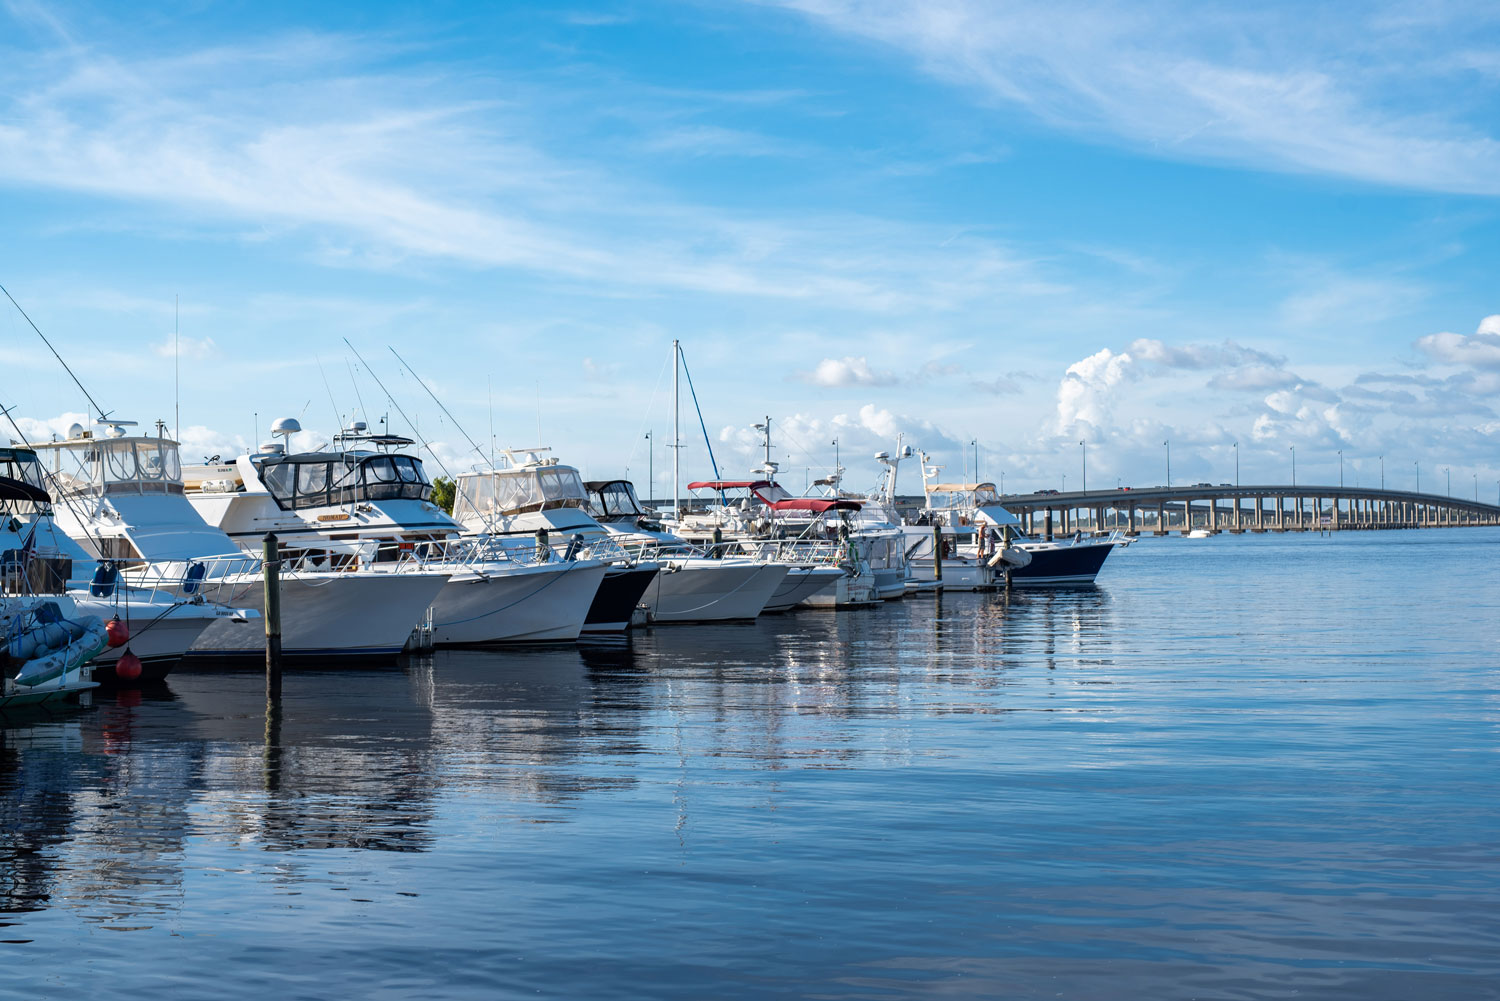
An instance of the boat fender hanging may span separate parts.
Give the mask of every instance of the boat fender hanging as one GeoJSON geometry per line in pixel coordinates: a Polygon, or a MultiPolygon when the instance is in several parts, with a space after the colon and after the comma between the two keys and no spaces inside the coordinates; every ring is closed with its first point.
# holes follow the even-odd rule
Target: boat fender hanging
{"type": "Polygon", "coordinates": [[[130,631],[127,624],[121,621],[117,614],[106,623],[106,630],[107,640],[109,648],[117,648],[124,645],[130,639],[130,631]]]}
{"type": "Polygon", "coordinates": [[[115,664],[115,676],[124,681],[134,681],[139,679],[142,673],[142,664],[139,658],[127,647],[115,664]]]}

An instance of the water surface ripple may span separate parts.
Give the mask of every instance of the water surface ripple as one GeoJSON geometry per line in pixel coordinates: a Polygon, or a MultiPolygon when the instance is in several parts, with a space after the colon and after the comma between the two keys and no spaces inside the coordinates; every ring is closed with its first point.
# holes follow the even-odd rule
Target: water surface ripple
{"type": "Polygon", "coordinates": [[[915,599],[847,613],[807,611],[736,626],[659,628],[621,644],[442,655],[401,668],[288,674],[282,714],[268,718],[256,673],[176,674],[160,692],[107,694],[69,716],[10,721],[0,733],[0,935],[9,964],[0,994],[21,997],[119,997],[620,998],[1500,998],[1500,800],[1496,796],[1499,529],[1142,541],[1112,557],[1097,588],[915,599]]]}

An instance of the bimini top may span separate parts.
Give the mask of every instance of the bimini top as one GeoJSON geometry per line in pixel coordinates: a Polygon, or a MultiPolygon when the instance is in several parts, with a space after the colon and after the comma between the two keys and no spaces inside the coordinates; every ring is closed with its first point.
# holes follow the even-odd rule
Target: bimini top
{"type": "Polygon", "coordinates": [[[50,504],[50,496],[46,491],[22,480],[6,476],[0,476],[0,500],[15,501],[25,501],[41,505],[50,504]]]}
{"type": "Polygon", "coordinates": [[[929,483],[924,486],[929,509],[936,509],[966,507],[982,508],[999,504],[999,495],[993,482],[982,482],[978,483],[929,483]],[[947,495],[946,499],[938,495],[947,495]]]}
{"type": "Polygon", "coordinates": [[[779,484],[770,480],[738,481],[715,480],[689,483],[688,490],[706,489],[721,492],[732,490],[744,490],[751,497],[774,513],[793,512],[806,512],[820,515],[832,511],[858,511],[862,506],[860,502],[846,499],[794,497],[779,484]]]}
{"type": "Polygon", "coordinates": [[[768,505],[771,510],[776,512],[793,511],[802,511],[821,514],[831,511],[859,511],[862,507],[861,502],[845,499],[813,498],[790,498],[773,502],[768,505]]]}
{"type": "Polygon", "coordinates": [[[686,488],[690,490],[707,489],[718,491],[736,489],[761,490],[775,486],[774,482],[767,480],[745,481],[701,481],[689,483],[686,488]]]}

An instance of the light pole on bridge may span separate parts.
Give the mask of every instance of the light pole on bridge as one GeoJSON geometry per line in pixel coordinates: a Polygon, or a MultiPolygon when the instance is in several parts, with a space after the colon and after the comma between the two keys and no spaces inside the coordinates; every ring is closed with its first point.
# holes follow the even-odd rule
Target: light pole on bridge
{"type": "Polygon", "coordinates": [[[1086,465],[1086,441],[1081,439],[1079,443],[1080,447],[1082,483],[1082,492],[1087,492],[1086,465]]]}
{"type": "Polygon", "coordinates": [[[1339,458],[1339,485],[1342,490],[1344,485],[1343,476],[1343,454],[1341,449],[1337,451],[1339,458]]]}
{"type": "Polygon", "coordinates": [[[1446,496],[1451,497],[1451,468],[1445,468],[1446,484],[1446,496]]]}
{"type": "Polygon", "coordinates": [[[1236,474],[1235,475],[1235,485],[1238,490],[1240,484],[1240,472],[1238,450],[1238,443],[1236,440],[1233,444],[1235,459],[1236,474]]]}
{"type": "Polygon", "coordinates": [[[1416,484],[1416,488],[1415,492],[1420,494],[1420,460],[1414,460],[1416,484]]]}
{"type": "Polygon", "coordinates": [[[1381,479],[1381,489],[1385,490],[1384,475],[1384,469],[1383,454],[1378,458],[1380,459],[1381,479]]]}
{"type": "Polygon", "coordinates": [[[1295,488],[1296,482],[1295,446],[1289,446],[1291,453],[1291,465],[1292,469],[1291,480],[1291,485],[1295,488]]]}
{"type": "Polygon", "coordinates": [[[1163,442],[1163,444],[1166,449],[1167,487],[1171,487],[1170,451],[1170,441],[1168,440],[1163,442]]]}

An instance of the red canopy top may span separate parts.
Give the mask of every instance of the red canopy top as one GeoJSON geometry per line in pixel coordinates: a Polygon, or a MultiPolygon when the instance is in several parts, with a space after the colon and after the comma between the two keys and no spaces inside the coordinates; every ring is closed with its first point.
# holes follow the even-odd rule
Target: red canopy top
{"type": "Polygon", "coordinates": [[[688,490],[709,489],[717,490],[738,489],[763,489],[774,485],[772,481],[764,480],[756,481],[701,481],[688,483],[688,490]]]}
{"type": "Polygon", "coordinates": [[[820,514],[833,510],[860,510],[862,505],[857,501],[842,499],[800,498],[791,498],[772,503],[768,506],[774,511],[807,511],[820,514]]]}

